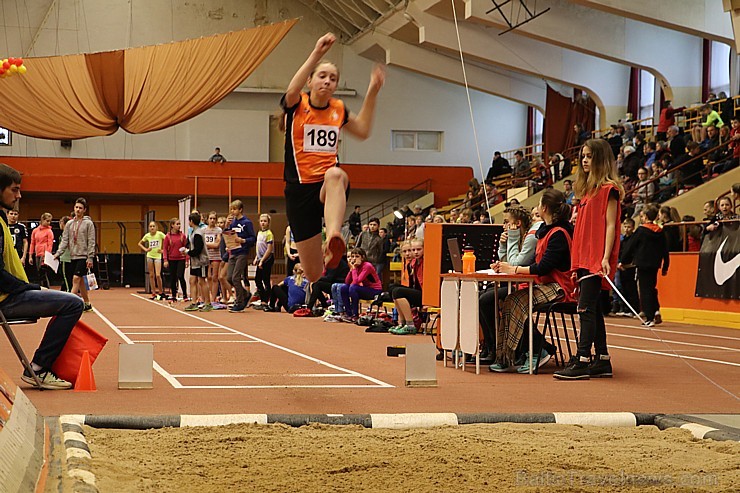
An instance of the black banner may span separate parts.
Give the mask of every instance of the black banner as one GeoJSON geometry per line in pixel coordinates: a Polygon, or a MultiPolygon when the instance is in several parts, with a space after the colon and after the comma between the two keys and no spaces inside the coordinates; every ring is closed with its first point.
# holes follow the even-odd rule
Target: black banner
{"type": "Polygon", "coordinates": [[[708,298],[731,299],[740,300],[740,222],[723,223],[719,230],[707,234],[704,239],[700,251],[695,296],[708,298]]]}

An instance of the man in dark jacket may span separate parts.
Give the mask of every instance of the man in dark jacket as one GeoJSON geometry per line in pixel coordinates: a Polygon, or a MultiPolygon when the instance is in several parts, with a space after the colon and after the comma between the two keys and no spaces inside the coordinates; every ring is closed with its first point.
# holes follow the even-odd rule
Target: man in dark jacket
{"type": "Polygon", "coordinates": [[[494,154],[494,158],[491,166],[486,176],[485,181],[490,182],[497,177],[503,175],[512,173],[512,169],[507,159],[503,158],[500,152],[496,151],[494,154]]]}
{"type": "Polygon", "coordinates": [[[353,213],[351,213],[348,219],[349,227],[352,236],[356,237],[360,234],[361,230],[361,223],[360,206],[356,205],[353,213]]]}

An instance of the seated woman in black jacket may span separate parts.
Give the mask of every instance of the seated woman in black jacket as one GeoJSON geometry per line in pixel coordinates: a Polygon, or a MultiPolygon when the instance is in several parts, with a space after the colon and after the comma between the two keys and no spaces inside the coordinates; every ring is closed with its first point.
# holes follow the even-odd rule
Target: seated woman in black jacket
{"type": "Polygon", "coordinates": [[[346,277],[349,272],[349,267],[346,255],[341,258],[339,265],[333,269],[325,269],[324,273],[318,280],[311,284],[309,299],[307,305],[309,309],[313,309],[318,301],[322,308],[326,309],[329,305],[324,293],[328,294],[331,298],[331,288],[334,283],[344,283],[346,277]]]}
{"type": "MultiPolygon", "coordinates": [[[[505,262],[500,262],[494,265],[494,271],[510,274],[532,274],[537,276],[536,283],[533,288],[533,307],[553,301],[573,301],[574,284],[570,274],[570,251],[573,229],[569,222],[570,208],[566,203],[563,192],[553,189],[549,189],[544,192],[539,205],[539,211],[544,223],[536,232],[537,244],[534,264],[524,267],[511,265],[505,262]]],[[[517,351],[527,341],[523,337],[526,331],[528,316],[528,289],[524,288],[514,292],[505,299],[502,308],[502,314],[496,337],[496,363],[490,365],[490,371],[501,372],[514,371],[517,351]]],[[[553,345],[545,342],[542,335],[535,329],[533,329],[534,347],[544,348],[533,357],[533,366],[538,367],[542,366],[549,360],[555,349],[553,345]]],[[[527,357],[524,364],[515,370],[520,373],[529,373],[529,358],[527,357]]]]}

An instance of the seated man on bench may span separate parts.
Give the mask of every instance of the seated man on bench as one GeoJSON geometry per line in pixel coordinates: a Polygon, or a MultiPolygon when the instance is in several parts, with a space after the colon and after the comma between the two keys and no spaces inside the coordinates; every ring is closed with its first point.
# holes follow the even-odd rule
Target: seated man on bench
{"type": "MultiPolygon", "coordinates": [[[[52,365],[62,351],[73,328],[83,313],[83,301],[75,295],[66,292],[44,289],[37,285],[29,283],[22,264],[13,245],[13,241],[7,223],[6,211],[14,209],[21,196],[20,188],[21,176],[19,172],[8,165],[0,163],[0,242],[0,309],[7,320],[34,319],[45,317],[53,317],[49,323],[40,344],[33,357],[31,365],[43,389],[55,390],[72,388],[72,384],[57,377],[51,370],[52,365]]],[[[38,388],[36,380],[26,369],[22,377],[23,381],[38,388]]]]}

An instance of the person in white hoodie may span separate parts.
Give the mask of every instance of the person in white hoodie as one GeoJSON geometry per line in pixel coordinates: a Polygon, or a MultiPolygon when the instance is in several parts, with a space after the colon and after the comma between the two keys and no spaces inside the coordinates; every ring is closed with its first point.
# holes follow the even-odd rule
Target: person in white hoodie
{"type": "Polygon", "coordinates": [[[71,266],[73,273],[72,293],[80,295],[84,302],[84,311],[92,311],[92,306],[89,300],[88,292],[83,279],[93,267],[96,247],[96,236],[94,223],[90,217],[86,215],[87,209],[86,199],[80,197],[75,201],[73,218],[65,224],[60,245],[54,257],[59,258],[65,251],[69,250],[71,257],[71,266]]]}

